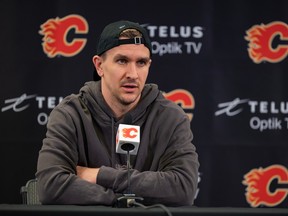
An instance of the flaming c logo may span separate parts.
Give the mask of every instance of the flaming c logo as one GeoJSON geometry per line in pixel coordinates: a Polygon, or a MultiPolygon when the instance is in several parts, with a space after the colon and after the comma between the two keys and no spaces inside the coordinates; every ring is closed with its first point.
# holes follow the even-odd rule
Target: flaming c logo
{"type": "Polygon", "coordinates": [[[279,62],[287,56],[288,52],[288,45],[282,44],[275,44],[273,49],[272,43],[276,40],[274,40],[276,36],[280,36],[280,40],[283,41],[288,40],[288,28],[287,24],[277,21],[279,22],[272,22],[266,25],[262,24],[260,25],[256,25],[249,29],[246,33],[245,40],[249,41],[248,50],[249,55],[252,60],[256,63],[260,63],[263,61],[267,61],[273,63],[279,62]]]}
{"type": "Polygon", "coordinates": [[[193,113],[189,113],[194,109],[195,105],[194,97],[193,97],[191,93],[185,90],[181,89],[177,89],[164,94],[165,98],[166,98],[178,104],[185,110],[186,110],[186,113],[191,121],[193,117],[193,113]]]}
{"type": "Polygon", "coordinates": [[[124,138],[135,138],[137,136],[138,132],[139,131],[135,128],[123,128],[122,133],[124,138]]]}
{"type": "Polygon", "coordinates": [[[60,19],[61,18],[50,19],[40,26],[42,28],[39,32],[40,35],[43,35],[42,44],[43,49],[44,53],[46,53],[48,57],[53,58],[57,55],[61,55],[63,56],[70,57],[75,55],[79,53],[84,47],[86,43],[86,39],[82,38],[75,38],[70,41],[68,41],[67,37],[68,33],[83,34],[87,34],[88,30],[88,25],[86,21],[83,17],[73,14],[75,15],[69,15],[65,17],[60,19]],[[73,33],[72,28],[74,31],[73,33]]]}
{"type": "Polygon", "coordinates": [[[281,203],[286,197],[288,193],[288,170],[284,167],[280,165],[273,165],[264,169],[262,168],[257,169],[253,169],[248,173],[244,177],[242,184],[247,185],[246,192],[246,199],[249,204],[253,207],[257,207],[260,205],[275,206],[281,203]],[[271,183],[273,180],[277,180],[277,186],[275,190],[271,191],[271,183]]]}

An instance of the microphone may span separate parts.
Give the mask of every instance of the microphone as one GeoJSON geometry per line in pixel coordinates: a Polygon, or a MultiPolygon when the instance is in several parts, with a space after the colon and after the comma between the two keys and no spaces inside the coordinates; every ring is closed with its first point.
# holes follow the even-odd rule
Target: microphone
{"type": "Polygon", "coordinates": [[[127,154],[128,151],[130,155],[137,155],[138,150],[140,142],[140,126],[134,125],[132,125],[132,117],[130,113],[129,113],[125,115],[124,119],[123,124],[119,124],[116,137],[116,153],[123,154],[127,154]]]}
{"type": "Polygon", "coordinates": [[[122,154],[126,154],[127,156],[127,193],[122,196],[118,198],[117,199],[117,207],[129,207],[133,206],[136,202],[135,200],[143,200],[143,198],[141,197],[136,197],[135,194],[131,193],[130,184],[130,153],[131,155],[135,155],[137,154],[140,142],[140,126],[134,125],[132,125],[132,117],[130,113],[129,113],[124,116],[124,121],[123,119],[124,124],[119,124],[119,125],[116,136],[116,153],[122,154]]]}

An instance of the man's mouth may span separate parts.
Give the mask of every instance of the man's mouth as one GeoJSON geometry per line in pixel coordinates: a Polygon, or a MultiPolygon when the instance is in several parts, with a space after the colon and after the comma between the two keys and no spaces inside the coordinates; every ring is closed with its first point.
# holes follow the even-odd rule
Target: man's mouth
{"type": "Polygon", "coordinates": [[[128,83],[121,86],[125,89],[126,92],[131,92],[135,90],[137,88],[138,88],[137,84],[128,83]]]}

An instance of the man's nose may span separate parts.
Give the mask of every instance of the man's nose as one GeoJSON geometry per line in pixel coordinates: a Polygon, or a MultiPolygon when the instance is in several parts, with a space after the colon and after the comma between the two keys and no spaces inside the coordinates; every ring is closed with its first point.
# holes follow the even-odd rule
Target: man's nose
{"type": "Polygon", "coordinates": [[[134,79],[138,77],[138,72],[137,65],[133,63],[134,64],[129,64],[129,68],[128,66],[126,76],[129,78],[134,79]]]}

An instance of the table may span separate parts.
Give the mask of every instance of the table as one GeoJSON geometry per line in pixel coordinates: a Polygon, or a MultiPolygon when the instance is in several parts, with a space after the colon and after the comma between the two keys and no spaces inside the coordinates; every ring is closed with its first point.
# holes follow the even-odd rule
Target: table
{"type": "MultiPolygon", "coordinates": [[[[149,209],[144,209],[140,207],[121,208],[117,208],[102,206],[88,206],[66,205],[35,205],[13,204],[0,204],[0,215],[3,216],[17,215],[38,216],[63,216],[67,215],[72,216],[91,216],[89,215],[98,216],[164,216],[170,215],[161,208],[157,207],[149,209]]],[[[288,216],[288,208],[245,208],[223,207],[178,207],[176,208],[167,208],[172,216],[221,216],[265,216],[288,216]]]]}

